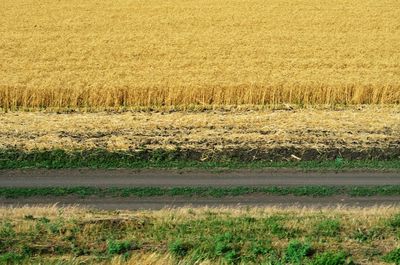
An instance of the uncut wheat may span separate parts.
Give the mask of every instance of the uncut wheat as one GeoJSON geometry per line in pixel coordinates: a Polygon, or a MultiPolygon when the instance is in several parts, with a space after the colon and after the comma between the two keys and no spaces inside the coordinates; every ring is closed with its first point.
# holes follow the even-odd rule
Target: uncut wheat
{"type": "Polygon", "coordinates": [[[0,10],[0,108],[7,109],[56,108],[88,108],[92,109],[171,106],[176,107],[240,105],[277,105],[286,103],[304,105],[327,104],[400,104],[400,3],[396,0],[292,0],[224,0],[106,0],[102,1],[2,0],[0,10]]]}

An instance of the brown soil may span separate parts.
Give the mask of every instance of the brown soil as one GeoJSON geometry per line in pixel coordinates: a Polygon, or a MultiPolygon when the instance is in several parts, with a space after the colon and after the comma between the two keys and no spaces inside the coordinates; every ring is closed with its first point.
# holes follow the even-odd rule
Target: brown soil
{"type": "Polygon", "coordinates": [[[356,185],[360,186],[371,185],[400,185],[400,171],[369,171],[357,170],[334,172],[336,171],[327,171],[323,172],[317,171],[306,172],[294,170],[272,170],[268,169],[258,170],[243,169],[214,172],[206,170],[181,170],[149,169],[141,170],[119,169],[110,170],[98,169],[67,169],[57,170],[35,169],[29,169],[25,170],[0,170],[0,187],[71,187],[75,186],[106,187],[200,187],[265,186],[271,185],[284,186],[323,185],[356,185]]]}

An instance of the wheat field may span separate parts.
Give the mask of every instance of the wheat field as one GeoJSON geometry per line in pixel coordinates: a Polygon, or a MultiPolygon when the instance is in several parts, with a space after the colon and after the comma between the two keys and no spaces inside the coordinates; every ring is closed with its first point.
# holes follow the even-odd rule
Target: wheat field
{"type": "Polygon", "coordinates": [[[202,0],[89,0],[85,1],[19,0],[2,0],[0,5],[0,107],[7,110],[45,108],[117,108],[170,106],[174,107],[244,105],[277,105],[285,103],[303,105],[396,104],[400,103],[400,3],[396,0],[267,0],[202,0]]]}

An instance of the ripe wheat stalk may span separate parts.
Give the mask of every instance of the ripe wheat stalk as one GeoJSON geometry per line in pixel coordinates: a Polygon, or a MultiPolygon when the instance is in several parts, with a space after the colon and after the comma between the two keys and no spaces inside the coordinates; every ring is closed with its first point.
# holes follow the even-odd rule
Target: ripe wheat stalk
{"type": "Polygon", "coordinates": [[[0,109],[60,108],[114,108],[176,106],[183,108],[190,106],[269,105],[290,104],[305,105],[400,104],[400,6],[397,0],[336,0],[330,1],[310,0],[280,1],[249,0],[239,1],[205,0],[200,3],[194,0],[145,1],[135,0],[102,1],[90,0],[84,2],[76,0],[57,2],[46,0],[37,1],[31,0],[23,1],[3,0],[0,12],[0,109]]]}

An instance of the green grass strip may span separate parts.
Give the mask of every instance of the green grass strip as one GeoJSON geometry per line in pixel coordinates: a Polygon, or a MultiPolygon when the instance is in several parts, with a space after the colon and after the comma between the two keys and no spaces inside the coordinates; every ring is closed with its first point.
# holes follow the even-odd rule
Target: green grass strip
{"type": "Polygon", "coordinates": [[[184,156],[176,150],[172,151],[158,150],[149,151],[145,150],[138,152],[112,152],[105,150],[68,151],[62,150],[36,151],[26,152],[15,150],[0,150],[0,169],[41,168],[53,169],[70,168],[131,168],[135,169],[146,168],[194,168],[211,169],[226,168],[230,169],[247,168],[253,169],[260,168],[294,168],[307,170],[312,169],[332,169],[336,170],[347,169],[400,169],[400,159],[386,160],[347,160],[340,158],[332,160],[304,161],[266,161],[262,160],[254,161],[244,161],[233,158],[221,158],[208,161],[201,161],[184,156]]]}
{"type": "Polygon", "coordinates": [[[61,196],[74,195],[83,197],[88,196],[96,196],[103,197],[107,196],[116,197],[125,197],[136,196],[140,197],[163,196],[209,196],[213,197],[234,196],[246,195],[250,194],[281,195],[309,196],[318,197],[338,195],[359,196],[371,196],[375,195],[396,196],[400,196],[400,185],[389,185],[387,186],[304,186],[282,187],[277,186],[259,187],[180,187],[167,188],[155,187],[106,188],[86,187],[64,187],[22,188],[0,188],[0,197],[11,198],[38,196],[61,196]]]}

